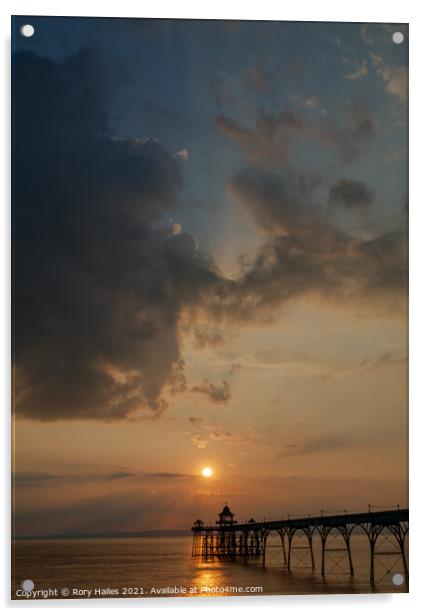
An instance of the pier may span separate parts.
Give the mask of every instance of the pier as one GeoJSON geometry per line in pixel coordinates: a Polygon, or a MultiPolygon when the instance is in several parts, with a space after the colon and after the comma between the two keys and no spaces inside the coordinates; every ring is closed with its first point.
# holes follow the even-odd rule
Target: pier
{"type": "Polygon", "coordinates": [[[313,547],[313,537],[317,532],[321,543],[321,575],[326,575],[326,553],[334,551],[345,551],[349,574],[354,577],[355,573],[351,551],[351,535],[355,529],[361,529],[368,537],[370,552],[370,584],[375,586],[375,565],[377,557],[386,556],[401,557],[406,585],[408,582],[408,566],[405,550],[405,543],[409,528],[409,510],[397,508],[376,511],[370,504],[367,512],[359,513],[344,512],[331,515],[323,511],[317,516],[308,515],[295,517],[289,516],[285,519],[257,521],[253,519],[238,524],[227,504],[219,515],[216,524],[205,526],[202,520],[195,521],[192,527],[193,536],[192,557],[205,560],[216,559],[237,560],[262,559],[262,564],[265,568],[268,539],[272,533],[276,533],[281,539],[283,565],[290,573],[292,565],[292,556],[295,550],[306,550],[312,570],[316,569],[313,547]],[[382,535],[388,535],[395,540],[384,548],[379,542],[382,535]],[[343,539],[343,547],[332,547],[332,538],[338,536],[343,539]],[[304,538],[303,545],[296,545],[294,540],[296,536],[304,538]]]}

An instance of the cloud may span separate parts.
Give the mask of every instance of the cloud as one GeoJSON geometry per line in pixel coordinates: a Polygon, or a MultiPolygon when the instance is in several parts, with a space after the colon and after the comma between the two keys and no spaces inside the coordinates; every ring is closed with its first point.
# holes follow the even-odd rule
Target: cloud
{"type": "Polygon", "coordinates": [[[377,74],[382,80],[385,86],[387,92],[401,102],[406,102],[408,95],[408,71],[407,66],[403,65],[395,67],[391,67],[385,63],[383,58],[380,54],[370,53],[372,64],[377,74]]]}
{"type": "Polygon", "coordinates": [[[235,103],[241,92],[241,88],[242,84],[240,79],[230,76],[225,73],[218,73],[211,80],[211,88],[215,102],[218,108],[221,108],[226,105],[235,103]]]}
{"type": "Polygon", "coordinates": [[[183,391],[205,395],[211,403],[227,404],[231,398],[229,382],[187,384],[181,346],[185,320],[194,325],[197,345],[220,344],[223,327],[271,317],[282,306],[295,298],[315,295],[353,307],[363,302],[370,306],[381,300],[398,305],[406,290],[406,236],[399,229],[366,242],[343,233],[330,222],[326,209],[312,201],[312,193],[323,180],[320,175],[298,175],[288,169],[289,145],[294,135],[302,133],[327,147],[335,147],[346,161],[355,158],[375,136],[375,123],[367,107],[352,101],[345,107],[346,121],[339,129],[307,125],[289,109],[276,114],[259,111],[253,129],[227,117],[217,116],[217,125],[224,134],[241,144],[247,158],[257,163],[241,170],[231,181],[232,195],[267,238],[253,258],[245,261],[239,278],[229,280],[174,219],[181,205],[182,160],[154,138],[123,139],[112,132],[107,111],[112,85],[103,79],[106,71],[101,53],[87,48],[59,63],[27,52],[14,54],[14,121],[14,344],[13,348],[14,408],[17,415],[37,420],[92,419],[107,421],[160,416],[167,407],[169,397],[183,391]],[[280,164],[281,175],[270,169],[280,164]],[[42,83],[44,99],[39,98],[42,83]]]}
{"type": "Polygon", "coordinates": [[[258,167],[247,167],[238,172],[231,180],[230,185],[231,193],[244,210],[251,214],[257,226],[272,235],[287,235],[298,234],[318,223],[318,214],[314,209],[303,205],[302,201],[305,195],[306,185],[293,176],[266,172],[258,167]]]}
{"type": "Polygon", "coordinates": [[[24,471],[12,473],[12,483],[17,487],[24,487],[36,485],[43,485],[56,484],[60,485],[67,484],[76,484],[113,482],[124,479],[132,479],[140,481],[144,479],[185,479],[195,477],[195,475],[177,472],[145,472],[118,470],[118,471],[99,473],[77,473],[79,474],[24,471]]]}
{"type": "Polygon", "coordinates": [[[383,77],[386,83],[386,88],[388,92],[392,95],[399,97],[401,100],[406,101],[408,94],[408,72],[406,66],[401,66],[390,70],[385,72],[383,77]]]}
{"type": "Polygon", "coordinates": [[[356,307],[402,314],[407,286],[407,238],[404,228],[399,228],[369,240],[354,237],[338,229],[329,218],[326,210],[315,205],[304,198],[299,189],[300,185],[294,178],[267,172],[257,168],[248,168],[238,173],[231,182],[232,192],[241,207],[251,215],[256,225],[268,234],[269,238],[264,243],[251,263],[246,263],[243,275],[236,283],[239,299],[229,311],[240,318],[269,317],[277,307],[298,297],[315,295],[332,302],[356,307]]]}
{"type": "Polygon", "coordinates": [[[292,443],[285,445],[283,449],[279,451],[276,457],[279,458],[283,458],[300,455],[312,454],[343,449],[347,449],[355,444],[353,438],[346,433],[331,433],[327,434],[319,435],[311,439],[303,440],[299,443],[292,443]]]}
{"type": "Polygon", "coordinates": [[[234,432],[224,430],[222,427],[215,424],[210,423],[203,418],[199,417],[190,417],[189,420],[193,429],[193,431],[187,434],[190,436],[191,440],[198,448],[202,449],[206,448],[209,442],[222,442],[228,445],[255,444],[258,442],[257,436],[251,433],[242,431],[234,432]]]}
{"type": "Polygon", "coordinates": [[[348,209],[369,207],[373,202],[375,194],[373,190],[367,187],[365,183],[361,182],[351,181],[341,178],[329,189],[329,204],[336,207],[343,207],[348,209]]]}
{"type": "Polygon", "coordinates": [[[365,23],[361,25],[360,30],[360,34],[362,39],[368,46],[373,44],[374,40],[371,35],[370,30],[370,28],[374,25],[369,23],[365,23]]]}
{"type": "Polygon", "coordinates": [[[184,306],[196,306],[218,278],[212,262],[199,252],[192,237],[164,224],[168,214],[180,207],[181,161],[153,138],[128,140],[115,137],[109,125],[106,105],[111,92],[102,79],[106,72],[101,53],[87,48],[59,63],[25,52],[14,55],[14,268],[14,362],[15,410],[18,415],[44,420],[87,418],[109,421],[149,412],[159,415],[168,405],[162,391],[180,378],[182,370],[180,347],[179,320],[184,306]]]}
{"type": "Polygon", "coordinates": [[[312,109],[316,108],[318,105],[318,100],[316,97],[312,96],[305,98],[304,103],[304,104],[307,108],[312,109]]]}
{"type": "Polygon", "coordinates": [[[114,481],[131,477],[135,474],[127,471],[118,471],[109,473],[87,474],[55,474],[44,472],[35,472],[27,471],[25,472],[18,472],[13,474],[13,483],[18,486],[23,485],[28,485],[50,483],[70,483],[93,482],[97,482],[114,481]]]}
{"type": "Polygon", "coordinates": [[[195,327],[193,334],[195,339],[195,344],[197,348],[202,349],[211,346],[218,346],[223,345],[226,339],[222,331],[215,327],[207,325],[201,326],[201,325],[195,327]]]}
{"type": "Polygon", "coordinates": [[[404,364],[407,360],[407,358],[399,357],[395,357],[393,353],[387,352],[374,359],[369,359],[367,358],[361,361],[359,365],[359,368],[368,370],[372,370],[385,367],[404,364]]]}
{"type": "Polygon", "coordinates": [[[188,160],[189,156],[189,153],[187,149],[185,148],[183,148],[175,153],[175,156],[180,159],[185,161],[188,160]]]}
{"type": "Polygon", "coordinates": [[[354,62],[354,71],[345,75],[346,79],[355,81],[356,80],[360,80],[368,76],[368,71],[367,62],[364,60],[362,63],[357,61],[354,62]]]}
{"type": "Polygon", "coordinates": [[[224,379],[220,385],[216,385],[205,380],[202,384],[192,386],[190,389],[191,392],[206,395],[208,399],[212,402],[216,404],[222,404],[227,405],[231,398],[231,393],[229,383],[224,379]]]}
{"type": "Polygon", "coordinates": [[[288,140],[294,131],[301,130],[303,123],[291,110],[285,110],[277,114],[272,114],[260,109],[257,115],[254,127],[250,129],[242,126],[235,120],[222,115],[216,116],[216,125],[225,135],[239,143],[244,151],[247,159],[253,162],[261,162],[268,166],[280,165],[286,167],[288,163],[288,140]]]}
{"type": "MultiPolygon", "coordinates": [[[[237,121],[222,114],[216,117],[216,126],[229,138],[239,143],[248,161],[270,169],[278,167],[285,169],[289,167],[290,159],[290,148],[296,139],[302,137],[327,148],[337,149],[343,161],[350,162],[359,156],[363,149],[373,141],[376,135],[376,124],[372,114],[366,105],[359,101],[351,100],[343,106],[344,120],[343,125],[336,127],[330,124],[326,125],[322,122],[308,121],[288,109],[274,114],[261,109],[257,113],[253,127],[249,128],[243,126],[237,121]]],[[[312,109],[317,104],[317,100],[314,96],[304,100],[304,105],[312,109]]]]}
{"type": "Polygon", "coordinates": [[[391,353],[384,353],[375,358],[365,358],[361,361],[356,363],[352,362],[342,362],[341,360],[319,365],[319,367],[327,371],[322,374],[321,379],[323,381],[329,380],[335,376],[364,371],[368,371],[385,368],[404,366],[407,361],[407,357],[398,357],[391,353]]]}
{"type": "Polygon", "coordinates": [[[142,473],[143,478],[144,477],[164,479],[175,479],[188,478],[195,477],[196,475],[184,473],[170,472],[148,472],[146,473],[142,473]]]}

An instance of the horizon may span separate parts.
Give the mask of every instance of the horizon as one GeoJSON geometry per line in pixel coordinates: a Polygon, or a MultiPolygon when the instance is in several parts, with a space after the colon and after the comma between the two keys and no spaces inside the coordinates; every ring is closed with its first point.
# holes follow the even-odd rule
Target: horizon
{"type": "MultiPolygon", "coordinates": [[[[80,533],[71,531],[60,534],[52,534],[25,536],[26,535],[12,536],[12,540],[52,539],[95,538],[111,538],[154,537],[193,536],[193,528],[182,528],[180,529],[142,529],[134,531],[122,531],[106,530],[99,533],[80,533]]],[[[254,521],[258,523],[280,521],[289,519],[296,520],[318,518],[349,515],[363,513],[367,513],[367,510],[361,511],[324,512],[322,510],[316,514],[307,514],[303,516],[292,516],[288,513],[288,518],[276,517],[258,519],[254,521]]],[[[369,513],[376,514],[391,511],[401,511],[408,510],[408,508],[401,508],[398,504],[384,508],[377,507],[375,510],[368,510],[369,513]]],[[[201,528],[210,527],[219,528],[218,522],[212,523],[208,521],[201,526],[201,528]]],[[[235,525],[247,524],[251,519],[235,520],[235,525]]],[[[363,534],[366,532],[358,526],[351,531],[356,534],[363,534]]]]}

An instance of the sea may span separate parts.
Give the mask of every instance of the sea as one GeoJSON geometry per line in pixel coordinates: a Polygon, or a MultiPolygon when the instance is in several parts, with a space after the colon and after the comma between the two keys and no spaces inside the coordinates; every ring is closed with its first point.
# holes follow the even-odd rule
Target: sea
{"type": "Polygon", "coordinates": [[[174,596],[197,597],[233,595],[284,595],[352,593],[391,593],[408,591],[408,584],[404,577],[403,564],[391,537],[385,537],[375,551],[380,552],[375,558],[375,587],[370,584],[370,554],[367,536],[352,534],[351,549],[355,575],[350,577],[347,554],[338,536],[329,540],[325,560],[325,574],[321,576],[321,548],[319,539],[315,537],[313,545],[315,567],[313,571],[310,553],[303,541],[298,545],[294,541],[291,558],[291,573],[285,568],[280,538],[272,534],[268,540],[265,567],[262,566],[262,558],[232,561],[195,559],[191,557],[192,537],[157,537],[14,540],[12,547],[12,599],[24,600],[51,599],[137,598],[174,596]]]}

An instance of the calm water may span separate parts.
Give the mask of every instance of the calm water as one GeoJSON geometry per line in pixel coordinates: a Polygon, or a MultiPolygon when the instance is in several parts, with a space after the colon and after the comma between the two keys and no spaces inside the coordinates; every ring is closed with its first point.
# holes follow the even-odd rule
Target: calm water
{"type": "MultiPolygon", "coordinates": [[[[283,557],[279,537],[271,535],[268,541],[266,568],[262,569],[262,561],[236,562],[195,562],[191,559],[192,537],[103,539],[37,540],[15,541],[13,545],[14,558],[12,588],[12,597],[16,599],[16,592],[23,580],[30,579],[35,583],[34,590],[56,589],[59,599],[62,588],[70,589],[71,598],[74,592],[92,591],[91,598],[100,596],[94,594],[94,589],[107,589],[108,596],[157,596],[152,590],[171,596],[175,587],[185,587],[189,596],[244,594],[372,593],[369,581],[369,550],[366,536],[352,535],[352,553],[355,572],[354,578],[349,577],[346,553],[338,551],[342,544],[337,537],[328,546],[337,549],[326,554],[326,577],[321,576],[320,542],[314,542],[316,572],[312,573],[308,552],[302,539],[295,541],[296,550],[292,551],[292,571],[290,575],[283,567],[283,557]],[[231,591],[230,587],[250,588],[261,587],[252,593],[231,591]],[[197,594],[190,593],[190,588],[198,590],[197,594]],[[111,589],[119,594],[111,594],[111,589]]],[[[392,582],[393,573],[403,573],[401,557],[387,554],[376,559],[376,592],[407,592],[407,586],[395,587],[392,582]]],[[[392,538],[384,539],[381,551],[393,551],[392,538]]]]}

